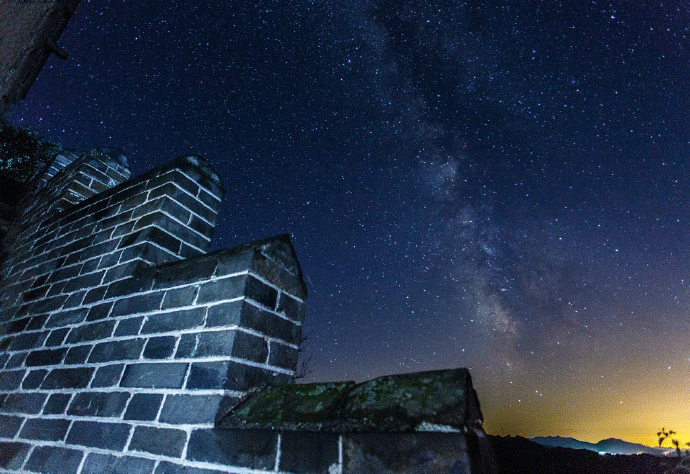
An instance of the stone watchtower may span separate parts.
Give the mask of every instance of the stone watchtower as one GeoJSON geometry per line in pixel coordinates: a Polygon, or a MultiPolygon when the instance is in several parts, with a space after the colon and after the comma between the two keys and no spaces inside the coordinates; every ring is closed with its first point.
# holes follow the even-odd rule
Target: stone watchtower
{"type": "Polygon", "coordinates": [[[58,40],[81,0],[2,0],[0,4],[0,114],[5,112],[10,104],[24,98],[51,53],[55,54],[62,59],[66,59],[67,53],[56,45],[58,40]]]}

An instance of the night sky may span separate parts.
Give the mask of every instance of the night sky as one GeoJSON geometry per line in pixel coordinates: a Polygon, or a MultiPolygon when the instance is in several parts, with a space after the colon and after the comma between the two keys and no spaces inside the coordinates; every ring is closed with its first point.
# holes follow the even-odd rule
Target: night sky
{"type": "Polygon", "coordinates": [[[71,54],[67,63],[51,57],[26,99],[10,115],[14,123],[28,125],[67,148],[119,147],[124,150],[136,175],[186,152],[205,156],[223,178],[227,192],[213,247],[224,248],[285,232],[291,233],[309,290],[305,353],[312,356],[310,381],[350,379],[359,381],[384,374],[457,367],[470,367],[490,434],[561,435],[594,442],[609,437],[655,443],[655,432],[664,425],[690,440],[690,120],[690,5],[684,1],[439,1],[435,0],[229,1],[132,2],[120,0],[83,0],[59,44],[71,54]]]}

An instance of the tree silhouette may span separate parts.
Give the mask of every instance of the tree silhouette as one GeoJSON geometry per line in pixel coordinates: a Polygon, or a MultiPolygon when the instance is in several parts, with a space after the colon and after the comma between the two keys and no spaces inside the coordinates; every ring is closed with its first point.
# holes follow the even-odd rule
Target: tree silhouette
{"type": "Polygon", "coordinates": [[[16,129],[9,124],[4,118],[0,118],[0,172],[20,182],[25,182],[39,169],[54,158],[61,149],[60,145],[43,139],[24,126],[16,129]]]}

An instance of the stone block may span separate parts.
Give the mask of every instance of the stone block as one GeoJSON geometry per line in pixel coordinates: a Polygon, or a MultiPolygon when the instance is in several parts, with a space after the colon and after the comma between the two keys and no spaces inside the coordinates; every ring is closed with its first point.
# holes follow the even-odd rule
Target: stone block
{"type": "Polygon", "coordinates": [[[164,291],[156,291],[158,292],[143,294],[121,299],[116,302],[110,316],[113,317],[129,315],[141,313],[147,313],[159,309],[164,295],[164,291]]]}
{"type": "Polygon", "coordinates": [[[142,316],[134,317],[123,319],[119,321],[114,335],[117,337],[126,336],[138,335],[140,331],[143,322],[145,318],[142,316]]]}
{"type": "Polygon", "coordinates": [[[404,472],[427,473],[449,472],[466,473],[472,472],[468,463],[468,457],[464,434],[460,433],[416,433],[355,433],[343,435],[343,472],[404,472]]]}
{"type": "Polygon", "coordinates": [[[78,309],[70,310],[51,315],[45,326],[47,328],[52,328],[76,325],[84,321],[88,312],[88,308],[80,308],[78,309]]]}
{"type": "Polygon", "coordinates": [[[65,413],[66,408],[72,396],[71,394],[53,393],[49,397],[43,409],[43,414],[52,415],[65,413]]]}
{"type": "Polygon", "coordinates": [[[339,465],[339,434],[329,433],[307,432],[288,432],[281,433],[281,452],[279,470],[283,471],[305,473],[328,473],[339,465]]]}
{"type": "Polygon", "coordinates": [[[213,303],[225,300],[242,297],[245,289],[247,276],[246,274],[203,283],[201,283],[197,300],[197,304],[204,304],[213,303]]]}
{"type": "Polygon", "coordinates": [[[86,361],[93,346],[89,345],[80,345],[82,346],[71,347],[68,351],[64,361],[64,365],[71,365],[84,364],[86,361]]]}
{"type": "Polygon", "coordinates": [[[188,364],[182,363],[140,363],[138,364],[132,364],[127,366],[120,385],[124,387],[149,388],[182,388],[183,383],[187,370],[188,364]]]}
{"type": "Polygon", "coordinates": [[[99,367],[96,372],[91,383],[91,387],[95,388],[102,387],[112,387],[118,385],[124,369],[124,364],[113,364],[99,367]]]}
{"type": "Polygon", "coordinates": [[[295,370],[297,365],[298,355],[299,355],[298,350],[292,347],[279,343],[275,341],[271,341],[269,345],[269,355],[267,363],[270,365],[280,367],[291,370],[295,370]]]}
{"type": "Polygon", "coordinates": [[[116,322],[110,320],[108,321],[103,321],[91,324],[87,324],[72,328],[68,337],[67,338],[67,343],[70,344],[87,341],[92,341],[101,339],[105,339],[111,336],[116,322]]]}
{"type": "Polygon", "coordinates": [[[224,389],[228,378],[228,371],[230,362],[203,362],[191,363],[190,372],[186,385],[186,389],[224,389]]]}
{"type": "Polygon", "coordinates": [[[268,370],[235,362],[230,362],[229,367],[227,380],[225,384],[226,389],[231,390],[244,391],[265,385],[281,385],[288,384],[293,382],[293,378],[289,375],[272,372],[268,370]]]}
{"type": "Polygon", "coordinates": [[[122,451],[128,439],[131,427],[127,424],[121,423],[111,423],[91,421],[80,421],[78,420],[73,422],[71,429],[69,431],[66,442],[68,444],[80,445],[116,451],[122,451]]]}
{"type": "Polygon", "coordinates": [[[186,444],[187,438],[186,432],[182,430],[148,426],[137,426],[134,432],[128,448],[131,451],[141,451],[156,455],[160,455],[170,457],[180,457],[186,444]]]}
{"type": "Polygon", "coordinates": [[[41,384],[45,378],[48,373],[48,369],[39,369],[29,371],[22,382],[22,389],[26,390],[30,390],[37,389],[41,384]]]}
{"type": "Polygon", "coordinates": [[[251,334],[239,331],[234,331],[235,335],[231,356],[235,357],[261,363],[265,363],[268,355],[268,345],[265,339],[255,336],[251,334]]]}
{"type": "Polygon", "coordinates": [[[14,438],[18,431],[24,419],[23,417],[16,416],[12,416],[4,415],[0,414],[0,438],[14,438]]]}
{"type": "Polygon", "coordinates": [[[26,419],[19,436],[20,438],[50,441],[60,441],[64,439],[70,424],[70,420],[49,418],[45,419],[37,418],[26,419]]]}
{"type": "Polygon", "coordinates": [[[9,393],[2,404],[2,410],[6,413],[22,413],[34,415],[40,413],[46,399],[47,395],[43,393],[32,393],[21,392],[17,393],[9,393]]]}
{"type": "Polygon", "coordinates": [[[248,276],[246,281],[245,294],[246,297],[253,300],[270,309],[274,309],[276,305],[278,293],[276,289],[271,287],[252,276],[248,276]]]}
{"type": "Polygon", "coordinates": [[[92,367],[81,367],[77,368],[58,368],[51,371],[41,385],[41,389],[70,389],[85,388],[88,384],[95,369],[92,367]]]}
{"type": "Polygon", "coordinates": [[[217,264],[216,255],[204,255],[192,259],[166,264],[157,269],[153,275],[155,279],[153,286],[154,289],[166,288],[187,285],[211,279],[215,272],[217,264]]]}
{"type": "Polygon", "coordinates": [[[113,341],[96,344],[93,349],[89,357],[88,362],[93,363],[107,362],[119,360],[138,360],[142,350],[146,339],[127,339],[125,340],[113,341]]]}
{"type": "Polygon", "coordinates": [[[62,345],[65,339],[65,337],[70,330],[70,328],[62,328],[51,331],[48,337],[45,342],[45,347],[53,347],[62,345]]]}
{"type": "Polygon", "coordinates": [[[16,336],[12,339],[7,339],[10,341],[9,349],[12,351],[26,350],[41,347],[49,335],[49,331],[44,331],[40,332],[24,333],[16,336]]]}
{"type": "Polygon", "coordinates": [[[82,460],[83,454],[81,450],[72,449],[56,446],[37,446],[32,452],[30,457],[24,466],[25,470],[39,472],[47,474],[67,474],[76,473],[82,460]]]}
{"type": "Polygon", "coordinates": [[[136,393],[132,397],[127,407],[124,417],[125,420],[154,421],[158,414],[163,398],[163,394],[136,393]]]}
{"type": "Polygon", "coordinates": [[[96,453],[89,453],[79,474],[101,474],[105,473],[122,474],[136,473],[137,474],[144,474],[153,472],[156,463],[154,460],[141,458],[132,456],[122,456],[120,457],[111,455],[96,453]]]}
{"type": "Polygon", "coordinates": [[[67,352],[66,348],[62,348],[58,349],[52,349],[36,350],[32,352],[27,356],[26,363],[27,367],[51,365],[57,365],[62,362],[67,352]]]}
{"type": "Polygon", "coordinates": [[[210,424],[215,421],[222,398],[220,395],[167,395],[159,419],[160,422],[174,424],[210,424]]]}
{"type": "Polygon", "coordinates": [[[15,390],[19,387],[26,372],[25,370],[16,370],[14,371],[4,371],[0,372],[0,390],[6,391],[15,390]]]}
{"type": "Polygon", "coordinates": [[[129,392],[80,392],[75,395],[67,411],[67,415],[84,416],[118,417],[124,412],[126,404],[130,396],[129,392]]]}
{"type": "Polygon", "coordinates": [[[303,322],[306,315],[306,308],[304,303],[294,298],[283,292],[281,292],[276,311],[284,315],[291,320],[301,323],[303,322]]]}
{"type": "Polygon", "coordinates": [[[108,316],[110,312],[113,305],[112,301],[107,303],[105,303],[93,306],[89,308],[86,319],[88,321],[94,321],[104,319],[108,316]]]}
{"type": "Polygon", "coordinates": [[[165,359],[171,357],[175,349],[177,338],[173,336],[163,336],[161,337],[153,337],[149,339],[145,347],[143,356],[147,359],[165,359]]]}
{"type": "Polygon", "coordinates": [[[5,369],[12,369],[19,368],[25,363],[28,353],[26,352],[21,352],[19,353],[15,353],[10,356],[5,364],[5,369]]]}
{"type": "Polygon", "coordinates": [[[190,309],[180,310],[157,314],[150,315],[146,321],[141,331],[142,334],[162,333],[179,331],[179,330],[196,328],[202,326],[206,313],[206,308],[192,308],[190,309]]]}
{"type": "Polygon", "coordinates": [[[187,450],[187,459],[195,461],[256,469],[273,470],[276,456],[278,437],[278,433],[266,430],[216,430],[200,429],[192,431],[187,450]]]}
{"type": "Polygon", "coordinates": [[[186,286],[188,287],[175,288],[167,290],[164,297],[162,305],[162,309],[166,309],[177,308],[185,306],[191,306],[195,300],[198,292],[198,287],[194,286],[186,286]]]}
{"type": "Polygon", "coordinates": [[[32,446],[30,444],[17,442],[0,442],[0,468],[16,471],[20,470],[32,446]]]}

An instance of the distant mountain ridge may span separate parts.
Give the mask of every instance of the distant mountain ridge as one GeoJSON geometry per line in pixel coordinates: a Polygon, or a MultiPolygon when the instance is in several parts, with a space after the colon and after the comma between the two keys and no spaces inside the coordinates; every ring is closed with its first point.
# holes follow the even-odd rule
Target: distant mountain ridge
{"type": "Polygon", "coordinates": [[[543,446],[550,447],[560,447],[574,449],[581,449],[598,452],[599,453],[622,454],[626,455],[643,453],[655,455],[664,455],[674,449],[668,448],[655,448],[633,443],[626,442],[619,439],[611,438],[594,443],[585,442],[570,438],[565,438],[557,436],[550,436],[546,437],[540,437],[530,438],[530,440],[543,446]]]}

